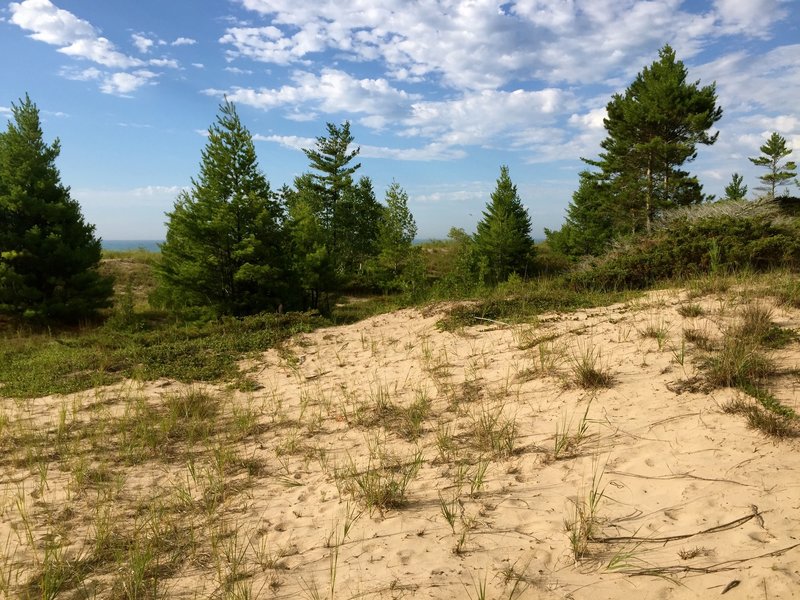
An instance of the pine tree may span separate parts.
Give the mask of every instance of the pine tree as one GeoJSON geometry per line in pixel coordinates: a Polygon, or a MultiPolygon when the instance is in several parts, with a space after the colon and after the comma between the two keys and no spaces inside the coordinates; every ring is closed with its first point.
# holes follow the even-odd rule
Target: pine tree
{"type": "Polygon", "coordinates": [[[243,315],[280,306],[286,293],[283,233],[281,227],[283,211],[259,167],[251,134],[241,122],[233,104],[226,100],[220,107],[216,122],[210,127],[207,145],[203,151],[199,177],[192,180],[191,189],[178,195],[172,212],[168,213],[168,233],[161,249],[162,259],[158,271],[165,295],[173,306],[208,307],[216,315],[243,315]]]}
{"type": "Polygon", "coordinates": [[[755,165],[766,167],[769,172],[759,178],[765,185],[758,189],[766,192],[771,199],[776,198],[776,189],[789,183],[797,174],[797,166],[795,162],[789,160],[781,165],[781,161],[792,153],[792,148],[788,147],[786,140],[776,132],[773,132],[770,137],[760,148],[762,156],[748,159],[755,165]]]}
{"type": "Polygon", "coordinates": [[[109,306],[112,293],[112,280],[99,274],[97,270],[101,256],[100,240],[94,236],[94,226],[85,222],[78,203],[71,197],[69,188],[63,185],[55,161],[61,151],[58,138],[50,145],[44,142],[38,108],[27,96],[12,106],[13,123],[9,122],[6,132],[0,133],[0,313],[37,321],[57,320],[74,321],[91,316],[99,309],[109,306]]]}
{"type": "Polygon", "coordinates": [[[598,170],[581,177],[581,187],[574,196],[569,210],[568,237],[571,247],[599,252],[603,247],[596,242],[643,230],[649,231],[655,217],[667,209],[703,202],[704,197],[699,180],[680,167],[696,158],[698,145],[712,145],[719,135],[708,131],[722,117],[722,110],[716,104],[715,83],[701,88],[699,82],[687,83],[687,68],[676,57],[672,48],[667,44],[659,52],[659,59],[641,71],[623,94],[615,94],[607,106],[607,118],[603,121],[608,135],[601,144],[602,152],[597,160],[583,160],[598,170]],[[597,232],[597,215],[608,224],[604,231],[597,232]]]}
{"type": "Polygon", "coordinates": [[[328,137],[322,136],[317,138],[315,149],[303,149],[309,160],[311,168],[318,172],[311,175],[318,198],[318,210],[322,228],[330,234],[327,241],[329,252],[335,264],[338,264],[338,254],[340,239],[345,231],[341,224],[343,213],[341,203],[343,196],[353,188],[353,174],[361,167],[360,163],[349,164],[360,152],[360,148],[349,149],[354,140],[350,130],[350,122],[345,122],[340,128],[332,123],[327,123],[328,137]]]}
{"type": "Polygon", "coordinates": [[[360,148],[351,149],[354,139],[350,131],[350,124],[346,121],[341,127],[331,123],[327,124],[328,135],[317,137],[315,148],[303,150],[310,161],[311,172],[295,179],[294,189],[289,193],[290,203],[303,204],[289,210],[291,221],[297,215],[302,215],[306,222],[313,215],[318,236],[316,240],[303,239],[308,228],[291,225],[295,241],[294,250],[315,248],[310,255],[312,264],[306,264],[306,254],[295,254],[294,261],[300,271],[309,275],[301,278],[308,283],[314,282],[314,288],[306,288],[309,296],[316,299],[310,306],[325,310],[330,296],[346,285],[359,287],[368,286],[366,266],[377,253],[378,225],[382,209],[375,196],[371,180],[363,176],[355,183],[353,176],[361,165],[352,161],[359,154],[360,148]],[[327,260],[321,262],[316,260],[324,254],[327,260]],[[324,300],[323,305],[318,307],[319,300],[324,300]]]}
{"type": "Polygon", "coordinates": [[[744,200],[747,194],[748,189],[747,185],[743,185],[743,176],[737,173],[733,173],[731,181],[725,188],[725,199],[728,200],[737,201],[744,200]]]}
{"type": "Polygon", "coordinates": [[[476,252],[482,265],[486,283],[495,284],[505,281],[512,273],[525,274],[533,254],[533,241],[530,235],[531,225],[530,218],[518,195],[516,186],[512,183],[507,166],[502,166],[495,190],[491,193],[491,198],[483,214],[483,219],[478,223],[475,238],[476,252]]]}
{"type": "Polygon", "coordinates": [[[719,133],[709,134],[709,129],[722,117],[722,110],[716,106],[715,84],[699,88],[699,81],[692,84],[687,83],[687,69],[668,44],[659,51],[659,59],[639,73],[624,94],[615,94],[607,106],[607,118],[603,121],[609,136],[601,143],[600,161],[586,161],[600,168],[605,179],[611,183],[613,193],[622,204],[631,207],[630,215],[623,222],[632,231],[642,227],[649,231],[654,216],[665,209],[701,202],[703,198],[699,182],[678,167],[697,158],[697,144],[710,145],[716,141],[719,133]]]}
{"type": "Polygon", "coordinates": [[[379,252],[375,262],[378,273],[378,282],[385,291],[393,289],[407,289],[422,284],[414,279],[419,276],[418,270],[419,254],[413,244],[417,231],[416,222],[408,207],[408,195],[397,182],[393,182],[386,192],[385,199],[386,203],[379,222],[377,243],[379,252]]]}

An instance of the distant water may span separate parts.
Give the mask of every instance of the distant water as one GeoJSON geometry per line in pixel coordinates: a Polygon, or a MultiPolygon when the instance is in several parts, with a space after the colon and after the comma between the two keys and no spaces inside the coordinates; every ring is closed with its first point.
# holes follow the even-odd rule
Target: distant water
{"type": "Polygon", "coordinates": [[[125,251],[141,249],[151,252],[160,252],[158,244],[163,243],[163,240],[108,240],[102,239],[102,246],[103,250],[116,251],[125,251]]]}

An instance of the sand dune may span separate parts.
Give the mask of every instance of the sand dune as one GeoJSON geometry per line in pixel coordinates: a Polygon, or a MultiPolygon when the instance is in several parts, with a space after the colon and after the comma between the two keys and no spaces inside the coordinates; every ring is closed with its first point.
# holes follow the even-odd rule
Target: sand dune
{"type": "MultiPolygon", "coordinates": [[[[210,386],[205,389],[223,399],[219,418],[227,424],[214,446],[182,447],[175,460],[119,461],[108,469],[124,475],[110,507],[118,523],[142,524],[157,498],[179,539],[194,531],[194,541],[174,551],[184,557],[160,575],[159,590],[169,598],[246,597],[235,590],[250,590],[252,597],[480,598],[529,598],[735,598],[800,598],[800,446],[797,439],[777,440],[749,427],[741,415],[723,413],[722,406],[742,393],[729,388],[708,389],[698,368],[700,350],[681,339],[686,328],[716,339],[746,301],[733,295],[701,297],[702,317],[681,317],[676,309],[688,303],[686,291],[660,291],[629,303],[565,314],[542,314],[534,323],[515,325],[484,321],[449,332],[438,327],[442,309],[403,310],[350,325],[301,335],[284,347],[241,364],[260,388],[244,394],[210,386]],[[214,449],[233,449],[240,468],[225,470],[218,498],[209,504],[210,479],[196,474],[213,463],[214,449]],[[610,376],[609,386],[587,390],[576,382],[576,365],[589,362],[610,376]],[[251,418],[245,433],[233,437],[237,415],[251,418]]],[[[39,545],[54,521],[64,522],[67,556],[87,555],[97,538],[98,486],[75,487],[75,470],[52,466],[46,487],[35,497],[37,476],[21,460],[4,462],[1,536],[19,582],[38,570],[16,499],[22,492],[35,525],[32,536],[39,545]]],[[[57,428],[59,407],[68,406],[73,431],[95,419],[122,419],[134,399],[157,408],[183,387],[173,382],[116,386],[64,399],[39,399],[7,409],[10,424],[23,419],[57,428]]],[[[776,397],[797,409],[797,342],[773,354],[782,370],[776,397]]],[[[106,598],[120,591],[119,575],[110,567],[83,586],[106,598]]],[[[799,327],[800,312],[776,307],[772,316],[782,327],[799,327]]],[[[98,459],[89,452],[86,459],[98,469],[98,459]]],[[[68,593],[81,598],[77,584],[68,593]]]]}

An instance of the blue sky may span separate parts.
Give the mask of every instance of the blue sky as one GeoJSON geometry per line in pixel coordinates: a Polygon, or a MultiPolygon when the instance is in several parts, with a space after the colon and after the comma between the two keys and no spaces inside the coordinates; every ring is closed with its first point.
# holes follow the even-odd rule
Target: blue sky
{"type": "Polygon", "coordinates": [[[26,0],[0,4],[0,118],[8,118],[10,105],[27,92],[40,108],[47,140],[60,137],[63,149],[58,165],[86,217],[104,239],[162,239],[165,217],[177,194],[197,172],[206,132],[224,95],[233,100],[256,141],[260,165],[275,189],[308,169],[301,150],[325,132],[325,123],[349,120],[361,152],[362,174],[372,177],[379,198],[394,178],[407,190],[421,238],[444,237],[452,225],[472,231],[505,163],[532,218],[537,239],[544,227],[559,228],[582,166],[579,157],[596,157],[604,132],[602,121],[610,95],[625,88],[668,42],[689,68],[690,79],[716,83],[723,114],[717,144],[699,149],[699,157],[688,169],[699,176],[706,192],[720,194],[734,172],[741,172],[752,192],[759,171],[747,161],[774,129],[800,151],[800,20],[797,0],[719,0],[708,2],[669,0],[469,0],[113,0],[26,0]]]}

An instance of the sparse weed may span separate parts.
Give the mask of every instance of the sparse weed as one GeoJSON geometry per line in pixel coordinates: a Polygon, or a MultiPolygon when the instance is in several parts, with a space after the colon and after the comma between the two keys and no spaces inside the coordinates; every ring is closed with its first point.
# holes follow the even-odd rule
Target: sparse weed
{"type": "Polygon", "coordinates": [[[515,419],[506,417],[504,413],[505,405],[501,403],[491,407],[484,403],[471,415],[472,422],[470,438],[474,447],[481,452],[487,452],[497,457],[506,457],[512,455],[515,449],[518,431],[515,419]]]}
{"type": "Polygon", "coordinates": [[[590,544],[599,532],[601,522],[598,513],[600,505],[605,496],[605,486],[601,487],[605,467],[600,468],[596,460],[593,464],[592,480],[588,490],[579,492],[576,498],[572,500],[572,508],[568,517],[564,522],[574,560],[578,561],[587,555],[590,544]]]}
{"type": "Polygon", "coordinates": [[[556,426],[556,432],[554,438],[553,459],[556,460],[575,457],[582,443],[586,440],[588,433],[588,415],[591,405],[593,399],[590,399],[586,406],[585,410],[574,432],[571,431],[572,419],[567,422],[566,416],[562,419],[561,424],[556,426]]]}
{"type": "Polygon", "coordinates": [[[682,304],[677,310],[679,315],[685,318],[695,318],[703,316],[705,313],[705,311],[700,304],[696,303],[682,304]]]}
{"type": "Polygon", "coordinates": [[[668,339],[669,335],[669,328],[663,319],[651,319],[639,332],[642,337],[646,338],[655,339],[657,342],[659,350],[662,350],[668,339]]]}
{"type": "Polygon", "coordinates": [[[579,347],[572,357],[572,366],[573,380],[579,387],[590,390],[600,388],[607,388],[612,386],[614,382],[614,378],[608,370],[602,363],[601,351],[590,344],[587,344],[579,347]]]}
{"type": "Polygon", "coordinates": [[[338,471],[338,476],[342,481],[342,489],[350,494],[354,498],[362,501],[367,509],[371,512],[376,509],[381,511],[385,509],[402,507],[406,501],[407,487],[418,473],[423,461],[421,449],[417,451],[404,463],[390,457],[378,460],[376,465],[372,456],[364,470],[359,470],[351,457],[348,466],[344,471],[338,471]]]}

